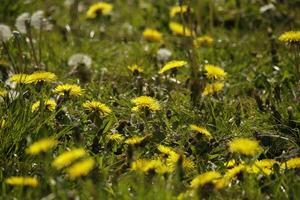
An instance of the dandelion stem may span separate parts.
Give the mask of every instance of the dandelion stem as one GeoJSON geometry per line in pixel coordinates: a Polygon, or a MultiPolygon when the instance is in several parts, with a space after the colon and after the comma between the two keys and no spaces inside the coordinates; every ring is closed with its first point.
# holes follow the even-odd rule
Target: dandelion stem
{"type": "Polygon", "coordinates": [[[28,33],[29,42],[31,50],[31,56],[32,56],[36,66],[38,66],[38,61],[35,50],[33,43],[32,32],[32,30],[30,26],[30,22],[25,21],[27,22],[25,22],[26,27],[27,35],[28,33]]]}
{"type": "Polygon", "coordinates": [[[296,50],[294,52],[294,62],[295,60],[294,66],[297,80],[299,80],[300,78],[300,59],[299,52],[300,52],[298,47],[296,47],[296,50]]]}
{"type": "Polygon", "coordinates": [[[5,43],[7,42],[2,41],[2,44],[4,48],[5,53],[7,54],[11,63],[13,67],[13,70],[16,70],[16,65],[12,56],[9,51],[9,48],[7,44],[5,43]]]}

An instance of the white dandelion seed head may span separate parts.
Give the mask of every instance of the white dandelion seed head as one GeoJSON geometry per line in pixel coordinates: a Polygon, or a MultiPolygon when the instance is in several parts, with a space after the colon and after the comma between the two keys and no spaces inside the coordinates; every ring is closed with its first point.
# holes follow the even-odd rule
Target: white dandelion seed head
{"type": "Polygon", "coordinates": [[[130,23],[126,22],[121,26],[123,27],[121,27],[124,32],[128,34],[133,34],[134,28],[130,23]]]}
{"type": "Polygon", "coordinates": [[[15,22],[15,26],[19,32],[25,34],[26,32],[26,21],[30,21],[30,14],[26,12],[18,16],[15,22]]]}
{"type": "Polygon", "coordinates": [[[172,55],[172,52],[169,50],[165,48],[160,48],[157,52],[157,57],[158,61],[164,62],[169,60],[172,55]]]}
{"type": "Polygon", "coordinates": [[[268,11],[276,10],[276,6],[275,8],[274,4],[270,3],[270,4],[265,5],[260,8],[260,13],[264,13],[268,11]]]}
{"type": "Polygon", "coordinates": [[[42,27],[42,30],[44,30],[48,31],[52,29],[53,27],[53,26],[45,17],[44,11],[40,10],[39,10],[35,12],[34,12],[31,17],[31,24],[35,29],[40,30],[42,27]]]}
{"type": "Polygon", "coordinates": [[[12,34],[10,27],[4,24],[0,24],[0,41],[4,41],[5,42],[9,40],[11,38],[12,34]]]}
{"type": "Polygon", "coordinates": [[[70,57],[68,61],[68,65],[71,66],[76,66],[74,67],[81,65],[85,65],[83,66],[90,67],[92,64],[92,59],[90,58],[91,57],[85,54],[79,53],[77,54],[75,54],[70,57]]]}
{"type": "Polygon", "coordinates": [[[64,6],[68,8],[69,8],[73,5],[71,4],[74,4],[74,0],[65,0],[64,2],[64,6]]]}

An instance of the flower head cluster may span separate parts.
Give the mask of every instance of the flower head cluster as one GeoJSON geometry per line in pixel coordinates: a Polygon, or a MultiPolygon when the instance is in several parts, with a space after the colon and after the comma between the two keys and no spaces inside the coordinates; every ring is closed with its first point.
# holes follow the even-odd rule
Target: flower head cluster
{"type": "Polygon", "coordinates": [[[134,65],[128,66],[128,69],[132,72],[137,72],[142,73],[144,70],[142,66],[139,66],[135,64],[134,65]]]}
{"type": "Polygon", "coordinates": [[[15,20],[15,25],[17,29],[20,33],[26,34],[27,30],[26,29],[26,22],[30,22],[30,14],[27,12],[25,12],[23,13],[17,17],[16,22],[15,20]]]}
{"type": "Polygon", "coordinates": [[[90,68],[92,64],[92,60],[90,56],[82,53],[76,53],[78,54],[73,54],[68,60],[68,65],[71,67],[76,67],[81,66],[81,65],[85,67],[90,68]]]}
{"type": "Polygon", "coordinates": [[[194,32],[187,27],[182,25],[183,24],[180,24],[176,22],[170,22],[169,25],[169,27],[173,34],[183,36],[189,37],[194,35],[194,32]]]}
{"type": "Polygon", "coordinates": [[[184,66],[188,63],[186,61],[182,60],[174,60],[172,61],[171,61],[167,63],[160,69],[159,74],[161,74],[167,71],[175,68],[179,68],[184,66]]]}
{"type": "Polygon", "coordinates": [[[158,145],[158,149],[159,151],[167,156],[166,161],[165,161],[168,166],[170,166],[173,171],[174,171],[177,164],[180,158],[181,160],[182,158],[182,166],[186,171],[190,171],[195,168],[195,166],[194,162],[190,159],[183,155],[181,155],[175,151],[171,148],[163,145],[158,145]]]}
{"type": "Polygon", "coordinates": [[[243,162],[239,163],[241,164],[236,165],[235,160],[230,160],[228,163],[232,162],[230,168],[226,170],[225,174],[219,179],[215,182],[215,186],[217,189],[221,189],[225,187],[229,186],[230,182],[238,176],[239,174],[244,173],[254,174],[267,175],[267,176],[273,173],[273,168],[272,170],[274,164],[278,164],[280,163],[272,159],[265,159],[263,160],[256,160],[254,163],[246,164],[243,162]]]}
{"type": "Polygon", "coordinates": [[[62,153],[53,160],[52,165],[55,168],[59,170],[63,169],[63,168],[67,167],[65,170],[69,179],[73,180],[79,177],[84,176],[85,176],[94,168],[95,164],[95,160],[91,157],[89,157],[87,152],[82,148],[76,148],[69,151],[67,151],[62,153]],[[80,159],[82,160],[77,160],[80,159]]]}
{"type": "Polygon", "coordinates": [[[125,143],[131,145],[137,145],[142,143],[147,137],[148,136],[133,136],[125,140],[125,143]]]}
{"type": "Polygon", "coordinates": [[[58,141],[53,138],[45,138],[40,140],[36,142],[35,142],[29,146],[26,150],[26,153],[29,154],[34,155],[38,154],[42,152],[46,152],[57,145],[58,141]]]}
{"type": "Polygon", "coordinates": [[[20,186],[24,186],[37,187],[38,183],[38,182],[37,178],[33,177],[14,176],[12,177],[10,177],[5,180],[5,183],[11,185],[20,186]]]}
{"type": "MultiPolygon", "coordinates": [[[[213,65],[209,64],[206,64],[204,67],[206,77],[211,80],[213,81],[218,80],[218,81],[222,81],[226,78],[227,74],[223,69],[218,66],[213,65]]],[[[224,83],[222,82],[213,82],[211,83],[207,83],[202,94],[204,96],[211,95],[209,94],[214,94],[222,90],[224,86],[224,83]]]]}
{"type": "Polygon", "coordinates": [[[254,162],[255,163],[247,167],[247,172],[249,173],[260,174],[269,175],[273,172],[272,167],[273,169],[274,164],[278,164],[280,163],[275,160],[271,159],[265,159],[261,160],[258,160],[254,162]]]}
{"type": "Polygon", "coordinates": [[[203,36],[197,37],[193,42],[194,46],[197,48],[204,46],[211,46],[213,44],[214,40],[213,38],[207,35],[205,35],[203,36]]]}
{"type": "Polygon", "coordinates": [[[95,164],[95,160],[92,158],[88,158],[86,159],[78,162],[69,167],[66,171],[69,178],[72,180],[79,177],[84,176],[85,176],[94,168],[95,164]]]}
{"type": "Polygon", "coordinates": [[[263,151],[263,149],[256,140],[247,138],[237,138],[233,140],[229,143],[229,148],[230,152],[234,153],[238,153],[249,156],[255,156],[259,154],[263,151]]]}
{"type": "Polygon", "coordinates": [[[220,82],[216,82],[216,83],[207,84],[204,89],[203,94],[202,92],[203,96],[211,95],[209,94],[214,94],[220,91],[224,88],[224,83],[220,82]]]}
{"type": "Polygon", "coordinates": [[[40,71],[36,71],[38,72],[34,72],[31,74],[16,74],[11,77],[10,80],[11,81],[16,83],[27,84],[35,83],[35,84],[39,82],[52,82],[57,80],[57,76],[54,73],[50,72],[40,71]]]}
{"type": "Polygon", "coordinates": [[[163,145],[158,145],[157,149],[162,153],[168,155],[177,154],[173,149],[167,146],[163,145]]]}
{"type": "Polygon", "coordinates": [[[211,134],[206,128],[202,127],[192,124],[190,126],[190,130],[195,131],[202,134],[209,139],[209,140],[213,138],[211,134]]]}
{"type": "Polygon", "coordinates": [[[29,82],[27,82],[28,78],[29,75],[27,74],[15,74],[10,77],[10,81],[20,84],[25,84],[29,82]]]}
{"type": "Polygon", "coordinates": [[[156,56],[157,60],[161,62],[165,62],[169,60],[172,55],[172,53],[169,49],[165,48],[160,48],[157,52],[156,56]]]}
{"type": "Polygon", "coordinates": [[[229,185],[230,182],[237,176],[241,173],[246,170],[246,166],[243,164],[238,164],[240,165],[235,166],[232,168],[227,170],[223,176],[222,177],[222,178],[216,181],[215,186],[217,189],[221,189],[229,185]]]}
{"type": "Polygon", "coordinates": [[[64,85],[59,85],[54,89],[54,93],[61,94],[59,95],[63,95],[67,94],[66,95],[75,97],[80,96],[83,94],[83,91],[80,86],[73,84],[62,84],[64,85]]]}
{"type": "Polygon", "coordinates": [[[217,180],[221,178],[222,177],[220,173],[215,171],[210,171],[206,172],[202,174],[201,174],[194,178],[191,182],[191,187],[195,189],[196,189],[205,185],[209,183],[211,183],[215,184],[217,180]]]}
{"type": "Polygon", "coordinates": [[[45,12],[42,10],[36,10],[31,16],[30,21],[30,25],[32,25],[32,27],[38,30],[45,30],[47,31],[52,30],[53,26],[50,22],[45,15],[45,12]]]}
{"type": "Polygon", "coordinates": [[[279,40],[279,41],[292,45],[300,45],[300,31],[290,31],[286,32],[280,35],[279,40]]]}
{"type": "Polygon", "coordinates": [[[44,81],[47,82],[52,82],[57,80],[57,78],[55,74],[51,72],[39,71],[33,73],[29,75],[28,75],[26,79],[27,83],[36,83],[44,81]]]}
{"type": "Polygon", "coordinates": [[[160,105],[158,101],[152,97],[146,96],[142,96],[135,98],[131,100],[131,102],[136,105],[132,108],[132,111],[139,111],[145,109],[147,109],[151,111],[156,111],[160,110],[160,105]]]}
{"type": "Polygon", "coordinates": [[[163,174],[166,173],[171,172],[171,171],[170,167],[169,167],[163,162],[159,159],[141,159],[134,161],[131,166],[131,169],[136,171],[140,171],[144,173],[153,172],[155,172],[159,174],[163,174]]]}
{"type": "Polygon", "coordinates": [[[93,112],[101,114],[103,116],[105,116],[111,113],[112,111],[109,107],[102,103],[97,101],[86,101],[86,102],[82,104],[83,108],[88,111],[91,112],[93,112]]]}
{"type": "Polygon", "coordinates": [[[57,157],[56,157],[52,163],[52,166],[56,168],[57,169],[61,169],[69,165],[76,160],[88,154],[86,152],[83,148],[77,148],[69,151],[64,152],[57,157]]]}
{"type": "Polygon", "coordinates": [[[191,171],[195,166],[192,160],[189,159],[184,156],[179,154],[172,149],[172,148],[162,145],[158,145],[158,150],[162,153],[166,155],[168,157],[162,156],[157,157],[150,159],[141,159],[137,160],[132,163],[131,168],[133,170],[140,171],[144,173],[153,172],[160,173],[158,174],[170,173],[174,172],[178,163],[178,162],[181,157],[181,164],[183,169],[187,171],[191,171]]]}
{"type": "Polygon", "coordinates": [[[205,68],[207,78],[211,79],[220,80],[224,80],[227,74],[223,69],[219,67],[214,65],[207,64],[204,66],[204,70],[205,68]]]}
{"type": "Polygon", "coordinates": [[[158,31],[154,29],[153,29],[148,28],[144,30],[143,35],[144,38],[149,41],[156,42],[162,42],[163,40],[162,34],[158,31]]]}
{"type": "Polygon", "coordinates": [[[287,161],[286,163],[282,163],[281,166],[281,168],[286,169],[284,168],[291,169],[300,168],[300,157],[295,157],[297,158],[292,158],[287,161]]]}
{"type": "MultiPolygon", "coordinates": [[[[120,142],[124,141],[125,138],[122,134],[118,133],[112,133],[107,135],[108,140],[113,141],[120,143],[120,142]]],[[[131,142],[129,141],[128,141],[126,142],[131,142]]]]}
{"type": "MultiPolygon", "coordinates": [[[[55,110],[57,105],[55,101],[51,99],[46,100],[44,102],[44,106],[46,110],[53,111],[55,110]]],[[[40,109],[40,103],[41,105],[40,101],[35,102],[32,106],[31,109],[32,112],[35,112],[40,109]]]]}
{"type": "Polygon", "coordinates": [[[96,18],[98,14],[105,15],[109,15],[113,9],[113,5],[109,3],[103,2],[98,2],[100,3],[96,3],[90,6],[88,10],[86,16],[87,14],[87,18],[91,19],[95,19],[96,18]]]}
{"type": "Polygon", "coordinates": [[[186,5],[182,5],[178,6],[175,6],[171,7],[170,12],[170,17],[173,17],[177,15],[178,14],[186,13],[188,10],[188,6],[186,5]]]}

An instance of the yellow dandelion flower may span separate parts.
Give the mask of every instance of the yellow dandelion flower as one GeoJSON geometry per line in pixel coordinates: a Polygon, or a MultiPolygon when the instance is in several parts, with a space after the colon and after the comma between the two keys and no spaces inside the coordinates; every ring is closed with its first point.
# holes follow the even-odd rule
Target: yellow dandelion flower
{"type": "Polygon", "coordinates": [[[69,165],[76,160],[88,154],[86,152],[83,148],[77,148],[69,151],[64,152],[57,157],[56,157],[52,163],[52,166],[56,168],[57,169],[61,169],[69,165]]]}
{"type": "MultiPolygon", "coordinates": [[[[171,148],[163,145],[158,145],[158,147],[157,147],[159,151],[167,156],[166,162],[168,166],[170,166],[173,171],[174,171],[177,163],[180,157],[180,155],[171,148]]],[[[184,155],[182,155],[182,159],[183,159],[182,163],[182,167],[187,171],[190,171],[194,169],[195,168],[195,164],[192,160],[188,158],[184,155]]]]}
{"type": "Polygon", "coordinates": [[[215,183],[217,179],[220,179],[222,177],[220,173],[215,171],[209,171],[207,172],[206,172],[202,174],[201,174],[194,178],[191,182],[191,187],[195,189],[196,189],[205,185],[209,183],[215,183]]]}
{"type": "Polygon", "coordinates": [[[221,189],[229,185],[230,182],[239,174],[247,169],[247,168],[244,164],[240,164],[232,168],[227,170],[222,178],[216,181],[215,186],[217,189],[221,189]]]}
{"type": "Polygon", "coordinates": [[[249,156],[255,156],[263,151],[263,149],[256,140],[247,138],[237,138],[233,140],[229,143],[229,150],[233,153],[238,153],[249,156]]]}
{"type": "Polygon", "coordinates": [[[97,101],[86,101],[86,102],[82,104],[83,108],[88,111],[91,112],[97,112],[102,115],[105,116],[111,113],[112,113],[112,111],[109,107],[102,103],[97,101]]]}
{"type": "Polygon", "coordinates": [[[164,154],[169,155],[177,154],[173,149],[167,146],[162,145],[158,145],[158,147],[157,147],[160,152],[164,154]]]}
{"type": "Polygon", "coordinates": [[[29,154],[34,155],[38,154],[42,152],[46,152],[57,145],[59,143],[53,138],[45,138],[40,140],[36,142],[35,142],[29,146],[26,150],[26,153],[29,154]]]}
{"type": "Polygon", "coordinates": [[[83,93],[83,91],[80,86],[73,84],[62,84],[64,85],[59,85],[54,89],[54,93],[57,93],[61,95],[65,95],[65,94],[67,95],[76,97],[77,96],[81,96],[83,93]]]}
{"type": "Polygon", "coordinates": [[[174,169],[164,163],[160,161],[160,165],[157,166],[155,170],[156,172],[156,173],[160,174],[171,173],[175,170],[174,169]]]}
{"type": "Polygon", "coordinates": [[[10,81],[13,82],[20,84],[24,84],[28,83],[28,76],[30,75],[26,74],[15,74],[10,77],[10,81]]]}
{"type": "Polygon", "coordinates": [[[167,71],[175,68],[179,68],[184,66],[188,63],[186,61],[180,60],[174,60],[172,61],[171,61],[167,63],[160,69],[159,74],[161,74],[167,71]]]}
{"type": "Polygon", "coordinates": [[[224,163],[224,166],[228,168],[231,168],[235,166],[236,164],[236,160],[234,159],[232,159],[224,163]]]}
{"type": "Polygon", "coordinates": [[[84,160],[76,163],[74,164],[70,167],[67,170],[68,177],[71,179],[74,179],[81,176],[86,176],[93,168],[95,164],[95,160],[92,158],[88,158],[84,160]]]}
{"type": "MultiPolygon", "coordinates": [[[[57,105],[55,101],[51,99],[46,100],[44,101],[44,105],[46,110],[53,111],[55,110],[57,105]]],[[[32,106],[31,109],[32,112],[35,112],[40,109],[40,101],[35,102],[32,106]]]]}
{"type": "Polygon", "coordinates": [[[214,40],[213,38],[207,35],[203,35],[205,36],[196,37],[198,38],[194,39],[193,43],[196,48],[198,48],[204,46],[211,46],[213,44],[214,40]]]}
{"type": "Polygon", "coordinates": [[[204,95],[202,96],[205,96],[216,93],[220,91],[224,88],[224,83],[220,82],[215,82],[217,83],[208,84],[206,85],[202,94],[204,95]]]}
{"type": "Polygon", "coordinates": [[[186,5],[183,5],[179,6],[175,6],[171,7],[170,12],[170,17],[173,17],[178,14],[182,13],[186,13],[188,9],[188,6],[186,5]]]}
{"type": "Polygon", "coordinates": [[[140,159],[135,161],[131,163],[131,169],[135,171],[147,172],[151,170],[154,170],[155,168],[155,164],[154,162],[150,162],[153,160],[140,159]]]}
{"type": "Polygon", "coordinates": [[[227,74],[223,69],[219,67],[214,65],[207,64],[204,66],[206,73],[206,77],[210,79],[220,80],[224,80],[227,74]]]}
{"type": "Polygon", "coordinates": [[[132,72],[136,72],[136,71],[140,73],[142,73],[144,71],[143,67],[139,66],[135,64],[136,65],[128,66],[128,69],[132,72]]]}
{"type": "Polygon", "coordinates": [[[141,143],[148,137],[146,136],[133,136],[125,140],[125,143],[131,145],[136,145],[141,143]]]}
{"type": "Polygon", "coordinates": [[[193,162],[194,161],[184,156],[183,159],[183,164],[182,165],[184,169],[188,172],[193,171],[191,170],[195,169],[195,163],[193,162]]]}
{"type": "Polygon", "coordinates": [[[136,105],[131,110],[136,112],[145,109],[149,109],[151,111],[156,111],[160,110],[160,105],[158,101],[155,98],[147,96],[139,96],[141,97],[137,97],[131,100],[132,103],[136,105]]]}
{"type": "Polygon", "coordinates": [[[281,35],[280,34],[279,41],[289,44],[300,44],[300,31],[289,31],[287,32],[286,32],[281,35]]]}
{"type": "Polygon", "coordinates": [[[255,161],[254,165],[259,166],[257,167],[261,167],[272,168],[274,164],[279,164],[279,162],[273,159],[262,159],[264,160],[259,160],[255,161]]]}
{"type": "Polygon", "coordinates": [[[96,3],[90,6],[88,10],[86,16],[87,14],[87,18],[91,19],[95,19],[96,18],[98,14],[104,15],[108,15],[112,12],[113,8],[113,5],[109,3],[103,2],[98,2],[100,3],[96,3]]]}
{"type": "Polygon", "coordinates": [[[285,168],[289,169],[300,168],[300,157],[296,157],[296,158],[289,159],[286,163],[282,163],[281,166],[282,169],[286,169],[285,168]]]}
{"type": "Polygon", "coordinates": [[[141,159],[134,161],[131,165],[131,169],[135,171],[140,171],[144,173],[146,173],[150,171],[154,171],[157,173],[162,174],[170,172],[169,170],[170,168],[164,164],[161,160],[155,159],[141,159]]]}
{"type": "Polygon", "coordinates": [[[12,176],[14,177],[10,177],[5,180],[5,183],[11,185],[17,185],[24,186],[37,187],[38,183],[38,182],[37,178],[33,177],[28,177],[16,176],[12,176]]]}
{"type": "Polygon", "coordinates": [[[182,25],[183,24],[180,24],[176,22],[170,22],[169,25],[170,30],[174,33],[172,34],[183,36],[190,36],[194,35],[194,32],[187,27],[182,25]]]}
{"type": "Polygon", "coordinates": [[[7,92],[8,94],[7,90],[3,89],[0,88],[0,97],[3,97],[7,96],[7,92]]]}
{"type": "MultiPolygon", "coordinates": [[[[167,159],[166,161],[168,165],[172,167],[173,170],[175,170],[176,165],[180,157],[180,154],[179,154],[175,152],[170,154],[169,154],[167,159]]],[[[183,160],[182,161],[182,166],[184,170],[189,172],[190,171],[194,169],[195,167],[195,165],[193,161],[185,156],[186,155],[181,155],[183,160]]]]}
{"type": "Polygon", "coordinates": [[[143,32],[143,35],[144,39],[149,40],[147,41],[158,42],[164,41],[163,40],[162,34],[158,31],[154,29],[147,28],[147,30],[146,28],[143,32]]]}
{"type": "Polygon", "coordinates": [[[26,84],[29,83],[35,83],[35,84],[39,82],[45,81],[46,82],[52,82],[57,80],[57,76],[54,73],[50,72],[41,71],[37,71],[31,74],[26,77],[26,84]]]}
{"type": "Polygon", "coordinates": [[[272,168],[274,164],[278,163],[278,164],[280,163],[273,159],[262,159],[264,160],[259,160],[255,161],[255,163],[250,166],[248,166],[247,171],[249,173],[259,174],[260,173],[264,174],[269,175],[273,172],[272,168]]]}
{"type": "Polygon", "coordinates": [[[179,159],[180,158],[180,154],[179,154],[176,152],[169,152],[171,153],[166,155],[168,155],[167,162],[168,163],[172,165],[175,165],[179,159]]]}
{"type": "Polygon", "coordinates": [[[228,180],[231,180],[240,173],[247,168],[246,167],[244,164],[239,164],[239,165],[227,170],[228,171],[224,174],[224,178],[228,180]]]}
{"type": "Polygon", "coordinates": [[[213,138],[211,134],[206,128],[202,127],[192,124],[190,126],[190,130],[195,131],[202,134],[209,139],[209,140],[213,138]]]}
{"type": "Polygon", "coordinates": [[[125,137],[121,134],[117,133],[111,133],[113,134],[108,134],[107,137],[110,141],[111,140],[115,141],[119,143],[123,141],[124,141],[125,137]]]}

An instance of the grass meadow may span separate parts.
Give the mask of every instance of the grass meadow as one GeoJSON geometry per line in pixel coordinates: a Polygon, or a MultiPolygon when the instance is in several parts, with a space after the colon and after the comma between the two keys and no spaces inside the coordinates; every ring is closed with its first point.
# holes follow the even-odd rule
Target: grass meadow
{"type": "Polygon", "coordinates": [[[63,199],[68,200],[91,199],[153,199],[157,200],[214,199],[241,199],[245,200],[276,199],[300,199],[300,6],[299,0],[118,0],[99,1],[95,0],[1,0],[0,9],[0,199],[7,200],[37,199],[44,200],[63,199]]]}

